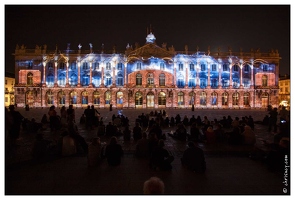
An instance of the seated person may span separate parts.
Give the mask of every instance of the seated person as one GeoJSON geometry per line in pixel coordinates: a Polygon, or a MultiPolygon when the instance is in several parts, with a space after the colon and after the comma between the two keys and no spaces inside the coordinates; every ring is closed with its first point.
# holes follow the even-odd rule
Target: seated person
{"type": "Polygon", "coordinates": [[[90,167],[95,166],[100,162],[101,156],[101,145],[100,138],[98,137],[94,137],[96,138],[93,138],[91,143],[88,146],[88,157],[87,155],[88,161],[88,166],[90,167]]]}
{"type": "Polygon", "coordinates": [[[34,159],[38,160],[46,158],[50,153],[50,147],[51,141],[47,140],[44,139],[42,134],[37,134],[36,137],[36,141],[34,143],[32,150],[32,155],[34,159]]]}
{"type": "Polygon", "coordinates": [[[244,128],[244,132],[242,133],[243,139],[244,144],[249,145],[254,145],[256,143],[256,139],[255,134],[252,130],[250,126],[246,125],[244,128]]]}
{"type": "Polygon", "coordinates": [[[133,137],[134,141],[136,141],[140,139],[141,139],[142,135],[142,128],[141,128],[139,123],[137,122],[135,127],[133,129],[133,137]]]}
{"type": "Polygon", "coordinates": [[[138,140],[136,146],[136,150],[135,155],[139,157],[149,157],[150,153],[149,148],[149,139],[148,141],[146,132],[143,132],[142,134],[142,138],[138,140]]]}
{"type": "Polygon", "coordinates": [[[69,156],[77,153],[77,150],[75,141],[73,137],[71,137],[67,131],[65,131],[63,132],[62,143],[62,152],[61,150],[62,156],[69,156]]]}
{"type": "Polygon", "coordinates": [[[160,139],[158,143],[158,145],[152,153],[151,158],[151,164],[150,162],[151,167],[155,168],[159,168],[161,170],[171,170],[172,168],[171,162],[172,163],[174,159],[174,156],[170,155],[168,151],[164,148],[164,140],[160,139]]]}
{"type": "Polygon", "coordinates": [[[206,168],[206,164],[203,150],[196,146],[195,145],[192,141],[188,142],[188,147],[184,152],[183,156],[181,159],[181,163],[188,168],[196,172],[205,172],[206,168]]]}
{"type": "Polygon", "coordinates": [[[179,122],[178,127],[174,133],[173,134],[169,133],[169,137],[170,136],[174,138],[178,139],[182,141],[185,141],[187,136],[187,131],[185,127],[181,122],[180,124],[179,122]]]}
{"type": "Polygon", "coordinates": [[[110,142],[106,147],[105,151],[105,155],[107,159],[109,165],[113,166],[117,166],[120,165],[121,161],[121,157],[122,157],[124,153],[121,145],[119,143],[118,145],[117,139],[114,135],[112,138],[111,136],[110,142]]]}

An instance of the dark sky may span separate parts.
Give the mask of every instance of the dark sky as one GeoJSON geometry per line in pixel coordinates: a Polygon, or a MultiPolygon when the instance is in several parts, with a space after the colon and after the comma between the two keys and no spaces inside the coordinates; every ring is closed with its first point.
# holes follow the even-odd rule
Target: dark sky
{"type": "Polygon", "coordinates": [[[146,5],[142,6],[112,5],[107,6],[103,5],[55,5],[5,5],[5,67],[6,71],[14,72],[14,59],[12,55],[17,44],[24,45],[29,49],[34,49],[36,45],[47,45],[49,49],[55,49],[56,43],[61,51],[66,49],[67,43],[71,43],[71,49],[77,50],[80,42],[83,49],[89,49],[89,43],[93,44],[93,50],[99,50],[103,42],[106,49],[111,49],[114,44],[118,50],[124,50],[127,44],[134,45],[135,41],[141,45],[145,44],[147,29],[151,24],[156,38],[156,43],[160,46],[165,41],[169,48],[172,44],[176,50],[183,51],[186,44],[192,52],[198,46],[201,51],[206,51],[209,45],[213,52],[219,47],[225,52],[230,45],[233,51],[239,51],[241,47],[244,52],[250,52],[251,48],[255,49],[260,48],[261,52],[268,52],[272,49],[278,49],[281,57],[280,66],[280,74],[290,74],[290,5],[276,5],[272,6],[262,5],[234,5],[230,6],[220,5],[177,5],[173,6],[164,5],[158,6],[146,5]]]}

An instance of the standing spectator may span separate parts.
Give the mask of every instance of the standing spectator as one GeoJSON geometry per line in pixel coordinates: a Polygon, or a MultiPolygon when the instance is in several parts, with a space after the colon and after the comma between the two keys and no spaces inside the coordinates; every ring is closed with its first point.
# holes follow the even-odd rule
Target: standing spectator
{"type": "Polygon", "coordinates": [[[57,130],[58,122],[57,113],[55,109],[55,107],[56,106],[52,105],[49,110],[48,115],[49,115],[50,125],[51,131],[57,130]]]}
{"type": "Polygon", "coordinates": [[[142,138],[138,140],[136,146],[136,150],[135,155],[139,157],[146,158],[148,158],[150,156],[149,149],[149,140],[147,138],[147,133],[145,132],[142,133],[142,138]]]}
{"type": "Polygon", "coordinates": [[[272,128],[273,127],[275,128],[273,129],[276,134],[277,130],[277,117],[278,115],[277,108],[275,108],[269,112],[269,124],[268,131],[271,132],[272,128]]]}
{"type": "Polygon", "coordinates": [[[69,122],[74,121],[75,123],[75,110],[73,109],[73,105],[69,105],[69,108],[67,110],[67,121],[69,122]]]}
{"type": "Polygon", "coordinates": [[[86,117],[86,129],[91,128],[92,128],[92,113],[90,112],[92,112],[89,105],[88,105],[86,109],[84,110],[84,114],[86,117]]]}
{"type": "Polygon", "coordinates": [[[60,114],[61,120],[60,121],[62,126],[65,126],[67,121],[67,114],[65,106],[62,106],[61,111],[60,109],[60,114]]]}
{"type": "Polygon", "coordinates": [[[131,129],[130,131],[129,126],[126,126],[123,132],[123,135],[124,141],[130,141],[131,137],[131,129]]]}
{"type": "Polygon", "coordinates": [[[165,187],[163,182],[160,178],[156,177],[151,177],[151,178],[144,182],[143,191],[144,194],[153,194],[155,195],[164,194],[164,191],[165,187]]]}
{"type": "Polygon", "coordinates": [[[134,141],[136,141],[140,139],[141,139],[142,135],[142,128],[141,128],[139,123],[137,122],[134,128],[133,129],[133,137],[134,141]]]}
{"type": "Polygon", "coordinates": [[[100,114],[97,110],[97,109],[94,108],[94,105],[92,105],[91,108],[92,124],[93,125],[97,127],[99,123],[99,118],[100,114]]]}
{"type": "Polygon", "coordinates": [[[242,134],[244,144],[249,145],[254,145],[256,142],[256,138],[254,133],[250,126],[246,125],[244,128],[244,132],[242,134]]]}
{"type": "Polygon", "coordinates": [[[9,113],[10,117],[9,115],[10,121],[9,119],[11,126],[10,124],[9,134],[11,141],[11,143],[13,146],[16,145],[16,140],[19,138],[20,130],[21,123],[24,118],[18,111],[15,111],[15,109],[14,105],[10,105],[9,108],[10,112],[9,113]]]}
{"type": "Polygon", "coordinates": [[[193,142],[188,142],[188,148],[184,151],[183,156],[181,159],[181,163],[188,168],[196,172],[205,172],[206,168],[206,164],[203,150],[196,146],[195,145],[193,142]]]}
{"type": "Polygon", "coordinates": [[[112,138],[111,136],[110,143],[106,146],[105,155],[106,157],[109,165],[113,166],[117,166],[120,165],[121,161],[121,155],[122,157],[124,153],[121,145],[119,143],[118,145],[117,139],[114,135],[112,138]]]}

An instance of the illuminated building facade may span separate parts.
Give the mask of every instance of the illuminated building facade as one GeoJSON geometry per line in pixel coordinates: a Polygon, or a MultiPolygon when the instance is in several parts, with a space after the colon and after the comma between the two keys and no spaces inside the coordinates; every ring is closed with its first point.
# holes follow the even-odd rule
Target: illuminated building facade
{"type": "Polygon", "coordinates": [[[14,101],[15,97],[14,99],[14,87],[15,81],[14,74],[7,72],[5,74],[5,97],[4,95],[5,101],[5,106],[8,107],[9,105],[13,105],[15,104],[14,101]]]}
{"type": "Polygon", "coordinates": [[[16,102],[18,106],[47,107],[54,105],[58,107],[73,105],[78,108],[90,105],[100,108],[106,108],[111,105],[115,108],[189,108],[193,106],[197,108],[261,108],[270,105],[275,106],[279,104],[278,94],[279,57],[278,51],[271,51],[263,54],[259,49],[246,53],[242,51],[234,52],[230,49],[226,52],[221,52],[219,48],[216,52],[211,52],[209,47],[205,53],[197,49],[193,52],[188,50],[187,44],[183,51],[176,51],[173,46],[167,47],[165,43],[159,46],[155,42],[156,38],[152,32],[148,32],[145,45],[141,46],[135,44],[134,48],[128,44],[124,52],[119,52],[114,48],[110,51],[105,50],[103,44],[100,50],[94,50],[90,42],[88,50],[83,50],[80,44],[77,50],[71,50],[69,43],[66,50],[48,50],[46,44],[42,47],[37,46],[33,49],[28,49],[23,45],[15,48],[15,72],[16,76],[15,93],[16,102]]]}
{"type": "Polygon", "coordinates": [[[288,110],[290,107],[290,76],[285,75],[285,76],[280,77],[279,80],[279,101],[281,106],[285,106],[288,110]]]}

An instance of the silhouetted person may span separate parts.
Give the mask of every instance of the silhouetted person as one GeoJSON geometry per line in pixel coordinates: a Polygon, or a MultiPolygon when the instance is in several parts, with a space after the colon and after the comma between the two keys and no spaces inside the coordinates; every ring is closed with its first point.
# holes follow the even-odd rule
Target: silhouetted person
{"type": "Polygon", "coordinates": [[[206,164],[203,150],[198,147],[192,142],[188,142],[188,148],[184,151],[183,156],[181,159],[181,163],[189,169],[190,169],[196,172],[205,172],[206,168],[206,164]]]}
{"type": "Polygon", "coordinates": [[[143,193],[146,194],[151,194],[155,195],[164,194],[164,191],[165,187],[163,182],[160,178],[156,177],[151,177],[151,178],[144,182],[143,189],[143,193]]]}
{"type": "Polygon", "coordinates": [[[122,157],[124,153],[121,145],[117,143],[117,139],[114,135],[110,140],[110,143],[106,146],[105,155],[107,159],[109,165],[113,166],[117,166],[120,165],[121,161],[121,157],[122,157]]]}
{"type": "Polygon", "coordinates": [[[174,156],[170,155],[168,151],[164,148],[164,142],[161,138],[161,140],[159,140],[158,145],[154,151],[152,152],[151,161],[151,167],[155,168],[159,168],[161,170],[171,170],[172,168],[171,162],[172,163],[174,159],[174,156]]]}
{"type": "Polygon", "coordinates": [[[16,141],[19,137],[21,124],[24,117],[17,111],[15,111],[15,109],[14,105],[10,105],[9,107],[10,113],[9,111],[10,119],[10,125],[11,123],[9,130],[9,136],[11,140],[12,145],[15,145],[16,141]]]}

